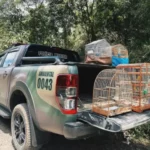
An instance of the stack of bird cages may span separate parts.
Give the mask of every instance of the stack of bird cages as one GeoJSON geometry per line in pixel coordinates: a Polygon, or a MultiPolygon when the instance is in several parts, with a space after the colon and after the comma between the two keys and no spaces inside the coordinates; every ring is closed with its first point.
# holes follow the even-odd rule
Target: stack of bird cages
{"type": "Polygon", "coordinates": [[[121,65],[117,66],[117,69],[121,70],[125,70],[127,72],[131,79],[132,88],[133,96],[132,106],[132,110],[138,112],[142,112],[144,110],[150,109],[150,63],[139,63],[135,64],[121,65]]]}
{"type": "Polygon", "coordinates": [[[98,74],[98,75],[95,80],[93,92],[93,100],[92,111],[99,114],[107,116],[113,116],[127,112],[128,112],[132,110],[132,88],[130,78],[125,70],[115,69],[107,69],[102,71],[98,74]]]}

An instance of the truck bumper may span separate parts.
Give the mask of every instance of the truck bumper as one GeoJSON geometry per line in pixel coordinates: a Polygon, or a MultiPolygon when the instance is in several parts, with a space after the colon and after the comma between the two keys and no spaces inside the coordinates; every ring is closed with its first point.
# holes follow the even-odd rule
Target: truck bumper
{"type": "Polygon", "coordinates": [[[72,140],[80,139],[85,138],[87,138],[95,135],[98,134],[98,129],[95,128],[85,123],[79,122],[80,121],[76,122],[70,122],[65,124],[64,127],[64,132],[63,130],[65,138],[72,140]]]}

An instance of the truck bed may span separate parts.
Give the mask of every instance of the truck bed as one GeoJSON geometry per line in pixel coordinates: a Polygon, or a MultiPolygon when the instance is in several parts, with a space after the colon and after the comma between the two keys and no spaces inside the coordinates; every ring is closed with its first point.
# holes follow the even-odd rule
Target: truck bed
{"type": "Polygon", "coordinates": [[[78,107],[78,112],[80,112],[84,110],[91,110],[92,108],[92,96],[89,94],[81,94],[78,98],[78,105],[77,109],[78,107]]]}
{"type": "Polygon", "coordinates": [[[107,117],[94,113],[91,111],[83,111],[78,113],[78,120],[85,122],[95,127],[106,131],[113,132],[120,132],[128,130],[136,127],[146,123],[150,122],[150,110],[148,110],[141,113],[131,112],[127,113],[112,117],[107,117]]]}
{"type": "Polygon", "coordinates": [[[78,112],[80,112],[84,110],[91,110],[92,104],[93,87],[96,76],[104,69],[113,68],[112,66],[99,64],[95,64],[79,63],[74,63],[72,64],[76,64],[78,68],[79,78],[79,90],[78,107],[78,112]]]}

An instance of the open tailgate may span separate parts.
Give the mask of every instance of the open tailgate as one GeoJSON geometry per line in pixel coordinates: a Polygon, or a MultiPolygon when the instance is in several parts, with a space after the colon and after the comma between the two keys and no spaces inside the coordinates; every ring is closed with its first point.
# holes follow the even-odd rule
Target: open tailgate
{"type": "Polygon", "coordinates": [[[94,113],[93,112],[88,110],[88,111],[79,112],[78,115],[78,120],[85,122],[95,127],[106,131],[113,132],[120,132],[134,128],[141,125],[149,122],[150,120],[150,110],[142,112],[142,113],[131,112],[119,115],[112,117],[107,117],[94,113]]]}

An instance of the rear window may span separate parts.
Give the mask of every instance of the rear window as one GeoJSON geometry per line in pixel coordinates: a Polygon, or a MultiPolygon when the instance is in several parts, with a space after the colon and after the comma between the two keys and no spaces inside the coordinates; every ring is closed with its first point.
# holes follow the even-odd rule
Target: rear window
{"type": "Polygon", "coordinates": [[[78,53],[73,51],[67,50],[60,48],[53,47],[43,46],[35,45],[31,45],[28,49],[25,55],[25,57],[37,57],[52,56],[58,56],[61,61],[64,62],[68,62],[70,61],[75,62],[79,62],[80,60],[78,53]]]}

